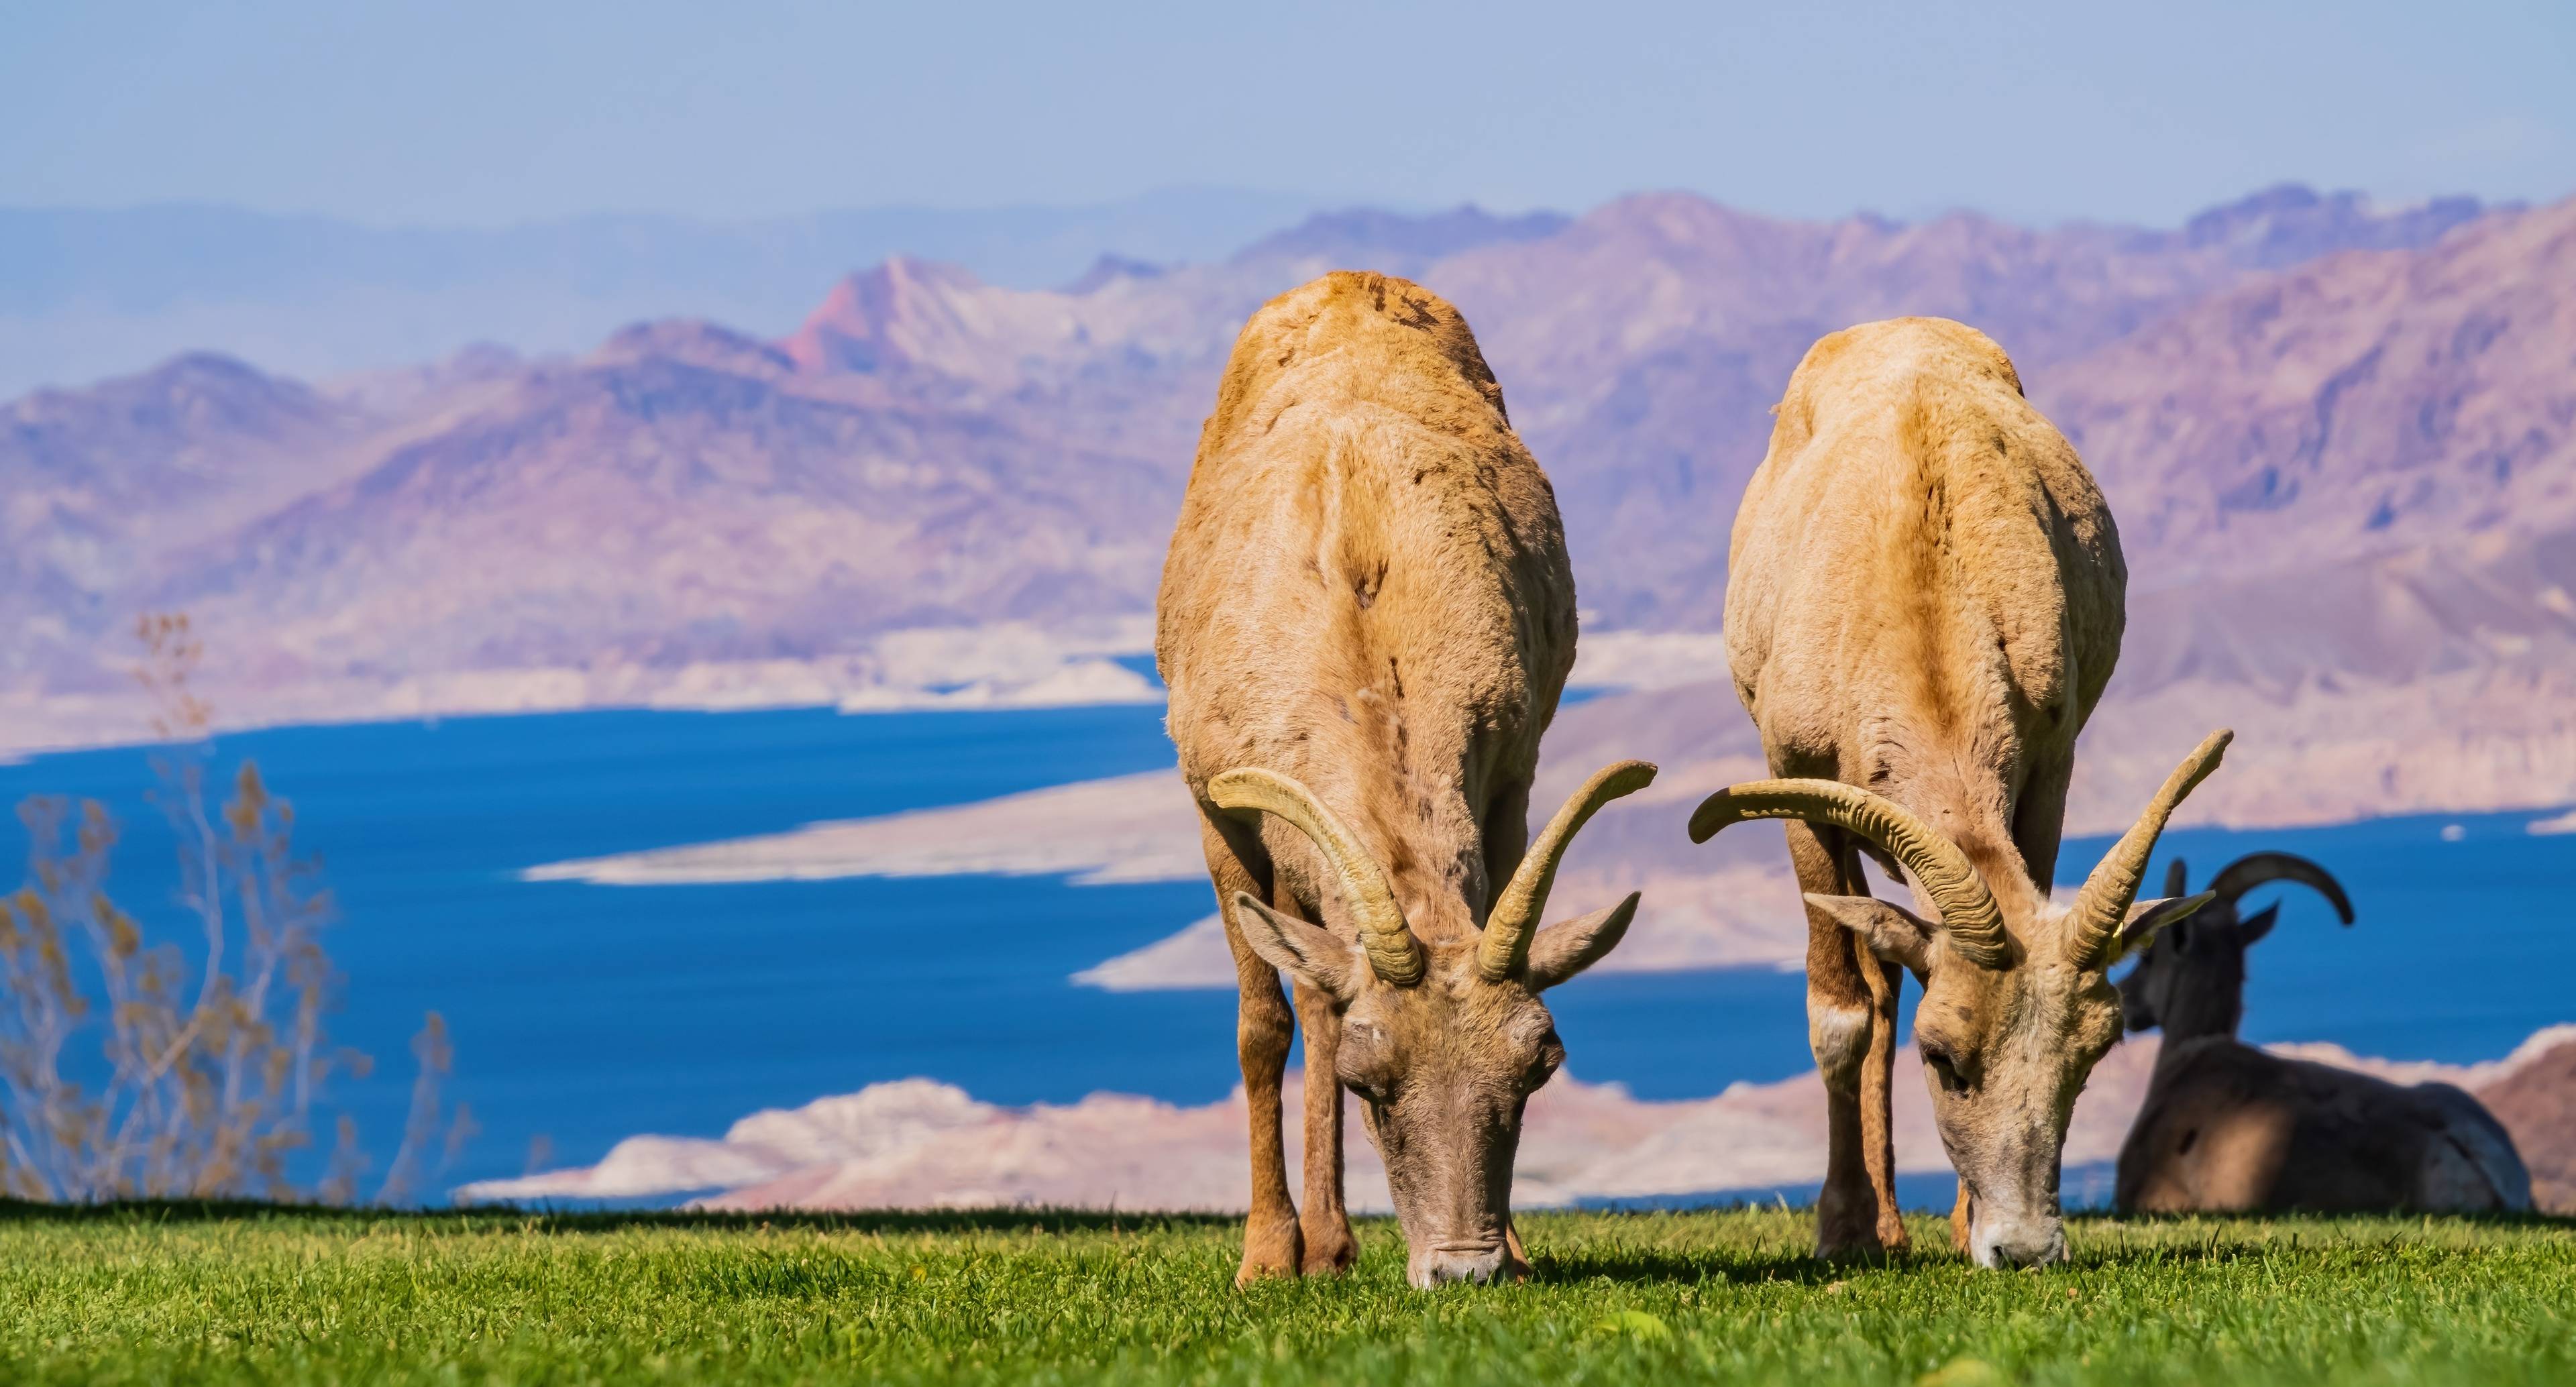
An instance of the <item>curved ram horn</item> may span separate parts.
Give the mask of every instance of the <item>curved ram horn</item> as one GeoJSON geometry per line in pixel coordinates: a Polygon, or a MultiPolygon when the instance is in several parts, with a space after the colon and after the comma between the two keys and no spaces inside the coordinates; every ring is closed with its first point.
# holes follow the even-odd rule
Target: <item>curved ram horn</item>
{"type": "Polygon", "coordinates": [[[2169,818],[2189,792],[2217,768],[2234,733],[2223,728],[2211,734],[2172,772],[2142,815],[2113,846],[2088,877],[2069,911],[2074,957],[2082,967],[2099,967],[2111,959],[2129,908],[2135,899],[2150,855],[2169,818]]]}
{"type": "Polygon", "coordinates": [[[1836,781],[1816,779],[1779,779],[1736,784],[1707,798],[1694,813],[1688,827],[1693,842],[1703,842],[1729,824],[1757,818],[1793,818],[1832,825],[1865,836],[1896,858],[1915,879],[1939,912],[1944,938],[1963,958],[1984,968],[2002,968],[2011,962],[2010,941],[1996,899],[1959,847],[1893,802],[1864,789],[1836,781]]]}
{"type": "Polygon", "coordinates": [[[1522,971],[1560,861],[1576,832],[1605,804],[1650,785],[1657,772],[1656,765],[1629,759],[1598,770],[1568,799],[1529,848],[1489,912],[1478,950],[1478,969],[1487,980],[1500,982],[1522,971]]]}
{"type": "Polygon", "coordinates": [[[2327,897],[2346,927],[2354,923],[2355,911],[2339,882],[2323,867],[2310,860],[2289,853],[2268,851],[2246,855],[2222,869],[2207,887],[2218,899],[2231,905],[2252,890],[2275,881],[2288,881],[2306,885],[2327,897]]]}
{"type": "Polygon", "coordinates": [[[1338,877],[1372,969],[1383,982],[1407,988],[1421,981],[1427,967],[1422,946],[1410,931],[1381,869],[1340,821],[1301,782],[1261,768],[1240,768],[1211,777],[1206,791],[1210,802],[1227,811],[1257,811],[1272,814],[1293,825],[1314,842],[1338,877]]]}

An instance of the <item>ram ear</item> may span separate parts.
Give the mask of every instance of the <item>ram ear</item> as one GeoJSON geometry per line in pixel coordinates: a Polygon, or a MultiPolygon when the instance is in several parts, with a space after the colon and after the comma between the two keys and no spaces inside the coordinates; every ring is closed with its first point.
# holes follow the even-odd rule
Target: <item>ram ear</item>
{"type": "Polygon", "coordinates": [[[1243,892],[1234,894],[1231,921],[1255,955],[1298,980],[1346,1003],[1356,996],[1367,962],[1356,946],[1329,931],[1272,908],[1243,892]]]}
{"type": "Polygon", "coordinates": [[[2216,898],[2214,893],[2205,891],[2194,895],[2134,901],[2128,909],[2111,956],[2104,964],[2105,970],[2144,947],[2161,928],[2185,919],[2216,898]]]}
{"type": "Polygon", "coordinates": [[[2280,907],[2277,902],[2241,921],[2239,927],[2241,946],[2249,947],[2267,935],[2276,923],[2280,907]]]}
{"type": "Polygon", "coordinates": [[[1809,906],[1822,911],[1862,939],[1879,959],[1903,965],[1919,980],[1927,979],[1931,952],[1937,929],[1901,906],[1867,896],[1842,896],[1808,892],[1804,898],[1809,906]]]}
{"type": "Polygon", "coordinates": [[[1527,984],[1532,992],[1554,987],[1590,967],[1606,955],[1621,941],[1635,914],[1641,896],[1634,892],[1612,907],[1542,928],[1533,939],[1527,964],[1527,984]]]}

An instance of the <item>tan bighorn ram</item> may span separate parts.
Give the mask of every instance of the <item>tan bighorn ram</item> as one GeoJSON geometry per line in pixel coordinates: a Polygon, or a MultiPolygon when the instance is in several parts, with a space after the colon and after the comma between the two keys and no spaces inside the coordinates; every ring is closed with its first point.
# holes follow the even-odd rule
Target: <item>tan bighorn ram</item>
{"type": "MultiPolygon", "coordinates": [[[[2473,1096],[2447,1083],[2402,1086],[2350,1070],[2284,1058],[2238,1042],[2247,949],[2270,932],[2278,905],[2239,919],[2237,901],[2260,885],[2287,880],[2312,886],[2328,898],[2347,927],[2355,916],[2341,885],[2318,864],[2286,853],[2256,853],[2232,863],[2210,881],[2213,905],[2158,936],[2119,986],[2128,1030],[2162,1027],[2164,1035],[2147,1097],[2120,1154],[2114,1201],[2123,1212],[2250,1212],[2263,1210],[2488,1212],[2531,1208],[2530,1178],[2507,1131],[2473,1096]]],[[[2169,865],[2168,891],[2184,890],[2186,866],[2179,859],[2169,865]]]]}
{"type": "Polygon", "coordinates": [[[1243,328],[1203,433],[1159,593],[1157,651],[1182,771],[1203,807],[1204,847],[1240,978],[1239,1053],[1250,1108],[1252,1201],[1239,1279],[1341,1269],[1355,1252],[1342,1195],[1342,1088],[1356,1092],[1385,1164],[1415,1286],[1494,1278],[1523,1264],[1507,1205],[1524,1103],[1564,1058],[1541,992],[1596,962],[1623,936],[1638,900],[1538,929],[1560,854],[1596,808],[1651,781],[1654,767],[1629,761],[1598,772],[1531,842],[1525,817],[1541,739],[1575,658],[1576,596],[1551,487],[1510,426],[1499,387],[1459,313],[1417,284],[1373,274],[1334,273],[1269,302],[1243,328]],[[1279,1098],[1292,1021],[1275,968],[1292,976],[1307,1049],[1303,1227],[1286,1182],[1279,1098]]]}
{"type": "Polygon", "coordinates": [[[2068,442],[2025,401],[2012,362],[1984,335],[1947,319],[1913,318],[1863,325],[1820,339],[1794,373],[1734,525],[1724,623],[1732,674],[1778,779],[1734,786],[1707,799],[1689,822],[1695,842],[1748,818],[1782,818],[1809,914],[1809,1036],[1829,1093],[1829,1166],[1818,1209],[1821,1253],[1905,1245],[1894,1194],[1888,1101],[1902,964],[1926,985],[1915,1028],[1942,1140],[1962,1180],[1953,1236],[1981,1265],[2032,1265],[2063,1257],[2058,1165],[2072,1105],[2093,1065],[2121,1033],[2119,1002],[2104,973],[2126,949],[2198,901],[2136,901],[2140,874],[2169,814],[2217,764],[2229,734],[2215,733],[2188,757],[2069,903],[2050,900],[2076,740],[2114,667],[2124,624],[2125,569],[2111,514],[2068,442]],[[1862,852],[1911,884],[1919,913],[1867,896],[1862,852]]]}

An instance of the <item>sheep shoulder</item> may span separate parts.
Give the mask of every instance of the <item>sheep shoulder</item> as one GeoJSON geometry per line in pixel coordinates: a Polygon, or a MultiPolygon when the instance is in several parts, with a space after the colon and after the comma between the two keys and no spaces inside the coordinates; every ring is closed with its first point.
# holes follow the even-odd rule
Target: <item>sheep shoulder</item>
{"type": "Polygon", "coordinates": [[[2070,744],[2117,663],[2127,578],[2115,526],[2098,487],[2066,439],[2025,400],[2011,360],[1985,335],[1948,319],[1912,318],[1860,325],[1822,338],[1799,365],[1777,409],[1769,450],[1748,487],[1731,535],[1726,627],[1738,690],[1752,705],[1768,681],[1782,683],[1779,702],[1809,708],[1837,703],[1833,689],[1870,689],[1907,667],[1935,666],[1952,687],[1919,692],[1921,698],[2051,712],[2070,744]],[[1791,657],[1785,679],[1769,669],[1781,653],[1791,657]]]}
{"type": "Polygon", "coordinates": [[[1475,769],[1525,777],[1574,657],[1575,593],[1560,520],[1547,479],[1511,427],[1501,391],[1460,314],[1437,295],[1405,280],[1373,274],[1333,273],[1269,302],[1248,321],[1230,358],[1195,460],[1158,599],[1157,663],[1171,691],[1170,722],[1190,780],[1246,763],[1327,777],[1400,755],[1429,784],[1475,769]]]}

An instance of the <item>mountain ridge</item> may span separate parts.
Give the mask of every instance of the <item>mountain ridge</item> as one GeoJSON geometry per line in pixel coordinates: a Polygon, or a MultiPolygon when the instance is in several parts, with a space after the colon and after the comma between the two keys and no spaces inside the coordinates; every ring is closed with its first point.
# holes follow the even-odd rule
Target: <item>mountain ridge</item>
{"type": "Polygon", "coordinates": [[[835,281],[801,326],[774,340],[698,319],[636,322],[572,358],[473,349],[425,366],[307,385],[198,356],[79,392],[48,391],[8,405],[0,459],[18,579],[0,607],[27,634],[0,658],[12,707],[121,688],[115,636],[142,606],[194,611],[244,705],[363,711],[406,700],[628,697],[741,680],[708,669],[799,669],[775,687],[837,700],[878,641],[911,629],[1133,620],[1145,612],[1204,406],[1237,326],[1258,303],[1347,257],[1414,270],[1476,322],[1517,424],[1556,480],[1591,628],[1684,638],[1715,628],[1733,498],[1760,457],[1779,384],[1816,335],[1874,315],[1936,311],[1985,325],[2105,480],[2137,574],[2131,647],[2113,693],[2164,709],[2362,681],[2559,669],[2576,577],[2566,361],[2576,358],[2576,203],[2490,211],[2456,200],[2379,213],[2353,197],[2270,189],[2166,231],[2080,225],[2035,231],[1962,212],[1920,223],[1772,219],[1671,192],[1623,198],[1575,218],[1322,213],[1216,262],[1108,269],[1056,290],[991,285],[958,268],[903,255],[835,281]],[[2448,490],[2375,530],[2352,523],[2394,478],[2439,474],[2448,490]],[[154,476],[174,455],[227,458],[210,483],[141,482],[154,505],[118,505],[110,478],[154,476]],[[2220,505],[2263,471],[2303,457],[2319,479],[2278,505],[2220,505]],[[2304,453],[2293,423],[2326,395],[2347,429],[2304,453]],[[98,474],[98,496],[46,493],[66,457],[98,474]],[[2479,504],[2515,523],[2474,524],[2479,504]]]}
{"type": "Polygon", "coordinates": [[[116,209],[0,207],[0,393],[132,373],[181,350],[212,348],[282,373],[316,376],[440,357],[482,338],[525,352],[580,351],[630,320],[673,314],[720,318],[763,332],[785,330],[835,274],[896,253],[925,253],[974,265],[986,279],[1033,287],[1067,280],[1104,252],[1152,262],[1217,259],[1332,199],[1234,189],[1175,188],[1087,206],[949,209],[909,206],[847,208],[729,223],[659,214],[600,214],[503,226],[373,226],[344,219],[201,204],[166,204],[116,209]]]}

